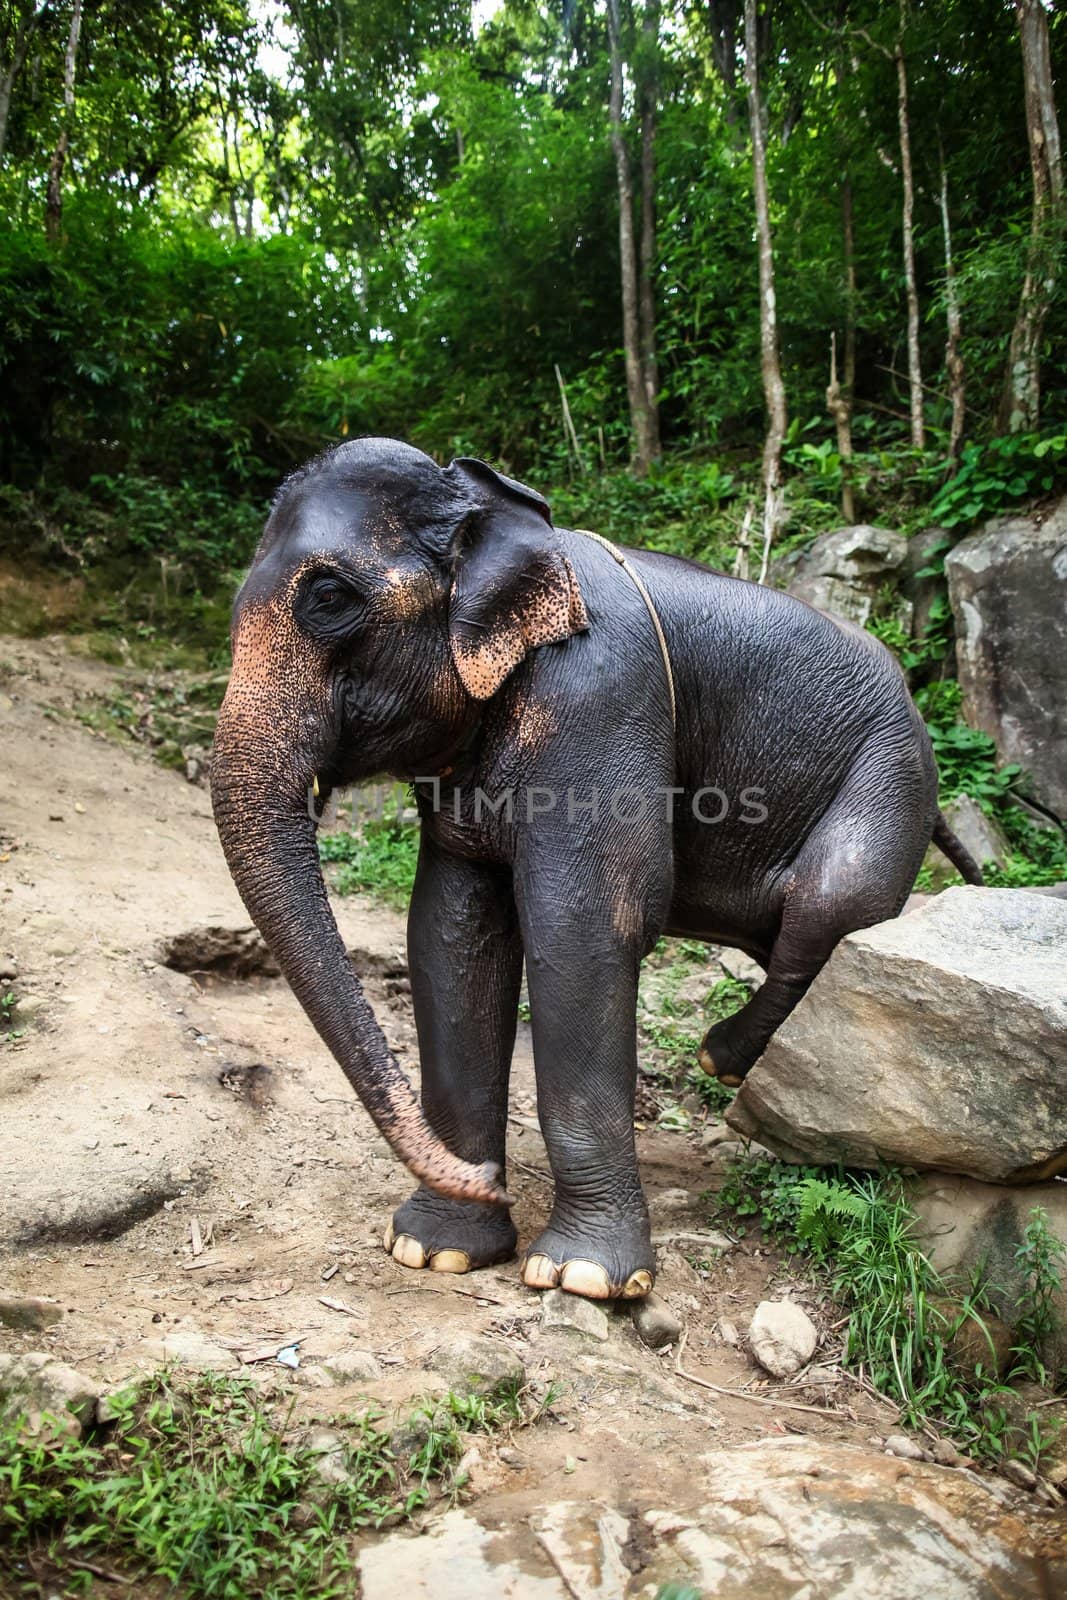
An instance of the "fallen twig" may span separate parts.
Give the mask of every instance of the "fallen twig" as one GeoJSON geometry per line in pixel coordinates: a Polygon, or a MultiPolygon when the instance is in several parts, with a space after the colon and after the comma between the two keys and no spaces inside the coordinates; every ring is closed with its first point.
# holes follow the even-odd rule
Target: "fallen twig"
{"type": "Polygon", "coordinates": [[[688,1338],[688,1328],[682,1333],[674,1364],[675,1373],[681,1378],[709,1391],[732,1398],[739,1398],[750,1403],[812,1414],[824,1417],[839,1414],[836,1408],[814,1406],[801,1403],[774,1399],[749,1393],[742,1389],[720,1386],[685,1370],[681,1363],[688,1338]]]}

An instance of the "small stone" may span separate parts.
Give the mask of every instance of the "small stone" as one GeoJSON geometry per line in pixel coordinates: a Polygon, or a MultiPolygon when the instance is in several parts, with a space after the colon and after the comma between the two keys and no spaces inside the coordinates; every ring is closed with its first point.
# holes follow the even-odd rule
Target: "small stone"
{"type": "Polygon", "coordinates": [[[0,957],[0,981],[14,981],[18,976],[18,969],[16,961],[12,958],[6,957],[0,957]]]}
{"type": "Polygon", "coordinates": [[[553,1289],[544,1293],[542,1300],[542,1326],[546,1329],[560,1329],[569,1330],[605,1342],[609,1336],[609,1325],[607,1313],[601,1306],[591,1301],[559,1289],[553,1289]]]}
{"type": "Polygon", "coordinates": [[[719,1320],[718,1329],[720,1339],[727,1345],[736,1347],[740,1341],[740,1334],[735,1324],[729,1320],[724,1318],[719,1320]]]}
{"type": "Polygon", "coordinates": [[[95,1421],[100,1425],[112,1423],[125,1413],[138,1398],[146,1380],[130,1379],[118,1385],[101,1395],[96,1402],[95,1421]]]}
{"type": "Polygon", "coordinates": [[[504,1344],[485,1338],[463,1335],[446,1340],[438,1346],[430,1358],[431,1369],[440,1375],[453,1391],[488,1396],[507,1386],[521,1386],[525,1381],[526,1373],[523,1361],[504,1344]]]}
{"type": "Polygon", "coordinates": [[[933,1442],[930,1448],[930,1454],[934,1462],[940,1465],[948,1467],[957,1467],[963,1459],[959,1452],[949,1440],[940,1438],[933,1442]]]}
{"type": "Polygon", "coordinates": [[[209,1371],[230,1369],[239,1365],[238,1359],[233,1352],[215,1343],[199,1331],[179,1329],[167,1334],[161,1339],[146,1341],[145,1352],[151,1357],[169,1364],[178,1364],[194,1371],[209,1371]]]}
{"type": "Polygon", "coordinates": [[[675,1342],[682,1334],[682,1324],[662,1298],[652,1292],[645,1299],[630,1302],[631,1318],[636,1332],[644,1344],[654,1349],[660,1349],[675,1342]]]}
{"type": "MultiPolygon", "coordinates": [[[[319,1485],[328,1488],[338,1487],[349,1482],[351,1478],[348,1459],[348,1450],[343,1436],[333,1430],[325,1428],[314,1428],[304,1440],[305,1447],[312,1457],[311,1470],[319,1485]]],[[[312,1498],[317,1498],[313,1489],[312,1498]]]]}
{"type": "Polygon", "coordinates": [[[904,1435],[897,1434],[886,1437],[884,1449],[885,1453],[905,1460],[922,1461],[926,1459],[926,1451],[912,1439],[904,1435]]]}
{"type": "Polygon", "coordinates": [[[803,1309],[790,1301],[763,1301],[757,1308],[749,1328],[749,1341],[754,1357],[772,1375],[783,1378],[795,1374],[812,1358],[817,1342],[817,1331],[803,1309]]]}
{"type": "Polygon", "coordinates": [[[47,1353],[34,1352],[23,1355],[0,1354],[0,1422],[13,1422],[22,1418],[22,1430],[34,1434],[57,1431],[79,1437],[83,1427],[93,1421],[101,1386],[96,1380],[60,1362],[47,1353]]]}
{"type": "Polygon", "coordinates": [[[15,1006],[16,1017],[19,1022],[28,1021],[44,1012],[47,1006],[47,1000],[42,996],[31,994],[25,994],[18,997],[15,1006]]]}
{"type": "Polygon", "coordinates": [[[0,1325],[12,1329],[40,1331],[62,1320],[64,1313],[63,1307],[55,1301],[34,1296],[0,1295],[0,1325]]]}
{"type": "Polygon", "coordinates": [[[705,1148],[713,1148],[725,1144],[738,1144],[740,1137],[736,1131],[728,1126],[724,1121],[707,1127],[701,1135],[701,1145],[705,1148]]]}
{"type": "Polygon", "coordinates": [[[381,1378],[381,1367],[372,1352],[356,1349],[340,1352],[324,1359],[319,1364],[319,1369],[333,1383],[339,1385],[353,1382],[372,1381],[381,1378]]]}
{"type": "Polygon", "coordinates": [[[1012,1483],[1019,1488],[1028,1491],[1033,1491],[1037,1484],[1037,1478],[1035,1473],[1018,1460],[1007,1460],[1001,1467],[1002,1474],[1012,1483]]]}

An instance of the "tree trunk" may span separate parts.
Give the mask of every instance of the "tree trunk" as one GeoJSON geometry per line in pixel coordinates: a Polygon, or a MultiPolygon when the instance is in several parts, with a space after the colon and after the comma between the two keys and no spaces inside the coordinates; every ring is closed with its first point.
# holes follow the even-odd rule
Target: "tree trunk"
{"type": "Polygon", "coordinates": [[[1044,324],[1057,282],[1059,235],[1063,189],[1062,156],[1051,69],[1046,11],[1040,0],[1014,0],[1023,64],[1025,106],[1032,179],[1032,221],[1027,266],[1009,347],[1007,371],[998,422],[1002,430],[1016,432],[1037,428],[1040,416],[1040,360],[1044,324]]]}
{"type": "Polygon", "coordinates": [[[843,385],[838,383],[836,337],[831,335],[831,360],[830,381],[827,391],[827,405],[835,424],[838,450],[842,466],[841,500],[843,518],[850,526],[856,521],[852,460],[853,454],[851,424],[854,399],[856,352],[856,283],[852,188],[850,175],[846,172],[843,177],[841,190],[843,259],[845,274],[845,328],[843,385]]]}
{"type": "Polygon", "coordinates": [[[619,233],[624,357],[632,439],[632,468],[639,477],[647,474],[653,458],[653,442],[642,367],[642,351],[632,172],[623,119],[623,64],[619,0],[607,0],[611,79],[609,106],[610,131],[616,170],[619,213],[619,233]]]}
{"type": "Polygon", "coordinates": [[[753,159],[753,175],[759,266],[761,370],[768,421],[763,454],[763,543],[759,581],[766,581],[770,554],[781,513],[781,454],[787,423],[786,398],[779,357],[775,291],[773,247],[766,175],[766,143],[759,77],[757,0],[744,0],[745,67],[753,159]]]}
{"type": "Polygon", "coordinates": [[[22,17],[15,35],[10,61],[0,75],[0,159],[2,159],[6,148],[6,134],[14,85],[25,63],[33,37],[50,8],[49,0],[40,5],[32,5],[22,17]]]}
{"type": "Polygon", "coordinates": [[[944,245],[946,316],[947,328],[945,360],[951,406],[951,417],[948,459],[953,470],[958,463],[965,424],[965,373],[962,352],[962,336],[959,294],[952,248],[951,229],[948,202],[947,170],[942,148],[940,152],[940,175],[939,204],[941,213],[944,245]]]}
{"type": "Polygon", "coordinates": [[[71,123],[73,114],[76,65],[82,18],[82,0],[73,0],[71,22],[64,62],[64,100],[63,123],[50,164],[46,197],[46,234],[50,241],[55,242],[60,238],[62,219],[62,181],[69,143],[71,123]]]}
{"type": "Polygon", "coordinates": [[[921,451],[925,445],[922,378],[919,339],[920,317],[915,265],[913,224],[914,190],[911,152],[907,74],[903,48],[903,34],[906,22],[906,0],[901,0],[901,27],[894,54],[897,69],[899,138],[903,195],[902,218],[904,263],[907,309],[907,344],[909,383],[909,405],[911,444],[921,451]]]}
{"type": "Polygon", "coordinates": [[[656,220],[656,146],[658,91],[659,0],[650,0],[645,12],[644,27],[646,56],[641,89],[641,211],[639,293],[641,372],[647,415],[647,427],[651,459],[658,460],[661,454],[659,420],[659,377],[656,330],[656,303],[655,284],[657,245],[656,220]]]}

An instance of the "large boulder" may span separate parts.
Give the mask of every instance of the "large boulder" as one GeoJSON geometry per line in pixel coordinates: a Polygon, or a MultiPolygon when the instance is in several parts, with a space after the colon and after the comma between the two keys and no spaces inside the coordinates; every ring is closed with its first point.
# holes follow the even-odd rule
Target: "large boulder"
{"type": "Polygon", "coordinates": [[[1022,517],[995,519],[956,546],[944,562],[955,623],[957,661],[966,721],[994,737],[1001,760],[1021,764],[1030,775],[1036,797],[1060,816],[1067,817],[1067,650],[1064,646],[1064,620],[1067,615],[1067,497],[1043,521],[1022,517]]]}
{"type": "Polygon", "coordinates": [[[1038,1181],[1067,1166],[1067,901],[1021,890],[952,888],[908,915],[847,936],[748,1077],[726,1118],[732,1126],[789,1159],[874,1167],[885,1161],[959,1173],[995,1182],[1038,1181]]]}
{"type": "MultiPolygon", "coordinates": [[[[984,1183],[960,1176],[936,1173],[919,1176],[910,1187],[909,1196],[918,1220],[918,1234],[929,1260],[942,1275],[964,1280],[972,1273],[980,1273],[999,1315],[1013,1327],[1025,1305],[1027,1284],[1018,1253],[1035,1209],[1042,1210],[1051,1237],[1067,1248],[1067,1182],[1057,1178],[1037,1185],[1011,1186],[984,1183]]],[[[1053,1371],[1067,1365],[1067,1281],[1051,1296],[1055,1322],[1042,1356],[1053,1371]]]]}
{"type": "MultiPolygon", "coordinates": [[[[868,1593],[882,1600],[913,1600],[920,1595],[943,1600],[1025,1600],[1060,1592],[1067,1575],[1062,1528],[1044,1539],[999,1494],[973,1475],[819,1439],[764,1440],[740,1448],[715,1450],[700,1457],[699,1480],[709,1499],[695,1514],[672,1508],[647,1513],[644,1520],[659,1540],[646,1577],[669,1579],[719,1600],[849,1600],[868,1593]]],[[[653,1585],[633,1585],[642,1596],[656,1592],[653,1585]]]]}
{"type": "MultiPolygon", "coordinates": [[[[907,559],[907,538],[896,531],[859,523],[823,534],[800,554],[785,556],[774,568],[774,579],[792,594],[814,606],[862,626],[866,624],[887,585],[895,585],[907,559]]],[[[904,626],[910,625],[910,602],[898,599],[894,608],[904,626]]]]}

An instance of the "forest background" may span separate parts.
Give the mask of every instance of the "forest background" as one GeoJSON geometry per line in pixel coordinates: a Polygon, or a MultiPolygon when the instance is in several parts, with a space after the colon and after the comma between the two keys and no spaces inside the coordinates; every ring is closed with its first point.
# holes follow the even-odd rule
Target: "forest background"
{"type": "MultiPolygon", "coordinates": [[[[103,653],[225,666],[229,602],[280,477],[329,442],[370,432],[404,437],[441,459],[475,453],[546,492],[558,522],[690,555],[755,578],[773,557],[849,520],[945,531],[932,560],[989,515],[1057,492],[1067,464],[1067,301],[1062,274],[1063,181],[1054,81],[1067,41],[1063,10],[1032,0],[506,0],[231,0],[0,0],[0,556],[7,627],[76,629],[103,653]]],[[[949,607],[941,596],[919,641],[901,631],[891,596],[869,623],[904,660],[947,761],[985,802],[996,783],[991,742],[957,726],[949,607]]]]}

